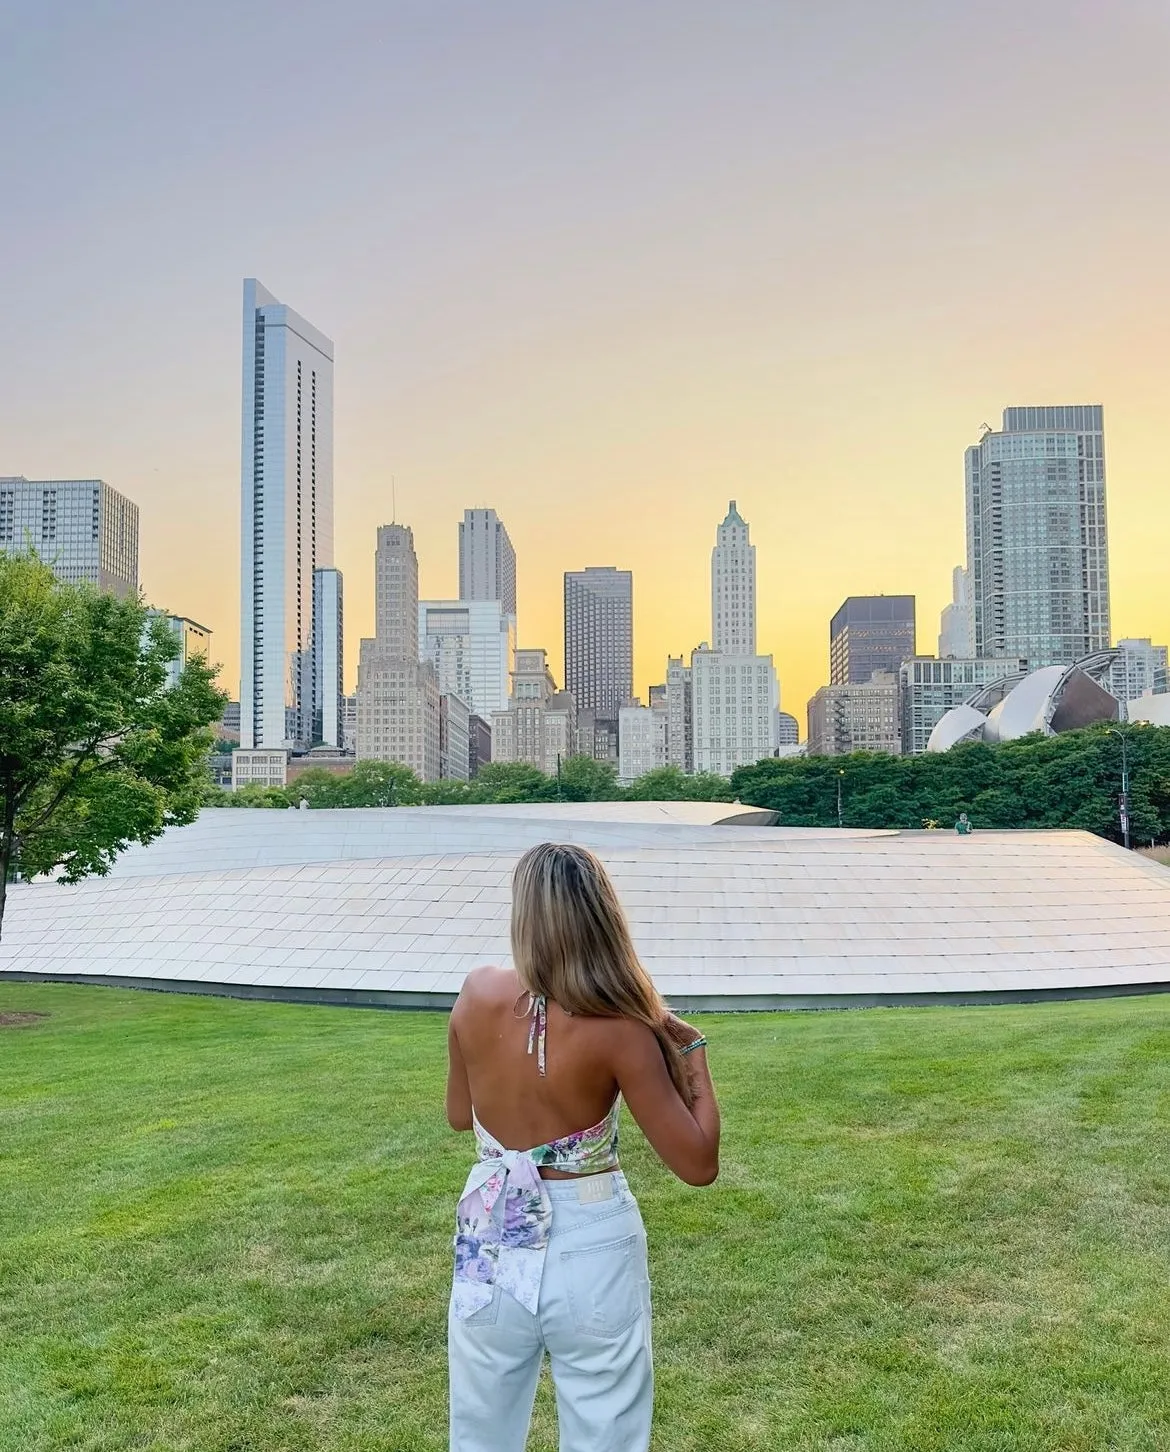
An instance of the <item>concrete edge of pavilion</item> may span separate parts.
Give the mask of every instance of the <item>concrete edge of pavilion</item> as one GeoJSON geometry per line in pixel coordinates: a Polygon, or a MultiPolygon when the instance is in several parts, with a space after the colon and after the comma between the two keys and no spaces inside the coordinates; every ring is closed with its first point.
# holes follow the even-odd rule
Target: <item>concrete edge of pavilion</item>
{"type": "MultiPolygon", "coordinates": [[[[668,994],[671,1006],[681,1013],[798,1012],[886,1008],[974,1007],[1100,999],[1170,993],[1170,979],[1133,983],[907,992],[840,994],[668,994]]],[[[337,989],[288,986],[77,973],[46,973],[0,968],[0,982],[9,982],[99,987],[280,1003],[387,1010],[450,1011],[457,997],[454,993],[411,990],[337,989]]]]}

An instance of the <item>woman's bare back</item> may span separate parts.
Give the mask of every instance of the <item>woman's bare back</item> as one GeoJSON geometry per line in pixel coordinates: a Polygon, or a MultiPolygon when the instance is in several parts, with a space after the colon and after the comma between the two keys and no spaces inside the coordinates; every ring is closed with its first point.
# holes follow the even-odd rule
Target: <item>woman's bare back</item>
{"type": "Polygon", "coordinates": [[[513,970],[485,966],[471,973],[452,1016],[451,1029],[465,1068],[474,1112],[485,1128],[507,1148],[527,1149],[599,1123],[608,1114],[619,1091],[606,1051],[606,1036],[613,1037],[614,1020],[572,1017],[554,1003],[548,1003],[544,1076],[540,1074],[531,1002],[513,970]]]}
{"type": "MultiPolygon", "coordinates": [[[[532,1022],[528,997],[514,970],[484,966],[470,973],[450,1017],[447,1119],[455,1129],[471,1130],[474,1116],[505,1148],[527,1150],[599,1124],[608,1115],[619,1092],[654,1150],[677,1176],[693,1184],[709,1184],[718,1173],[719,1117],[705,1057],[701,1048],[690,1061],[695,1102],[688,1109],[673,1085],[657,1038],[646,1025],[628,1018],[574,1017],[550,1000],[547,1004],[545,1073],[541,1076],[535,1042],[531,1055],[528,1050],[532,1022]]],[[[683,1043],[696,1034],[692,1027],[672,1016],[668,1027],[683,1043]]],[[[566,1173],[540,1167],[544,1178],[564,1178],[566,1173]]]]}

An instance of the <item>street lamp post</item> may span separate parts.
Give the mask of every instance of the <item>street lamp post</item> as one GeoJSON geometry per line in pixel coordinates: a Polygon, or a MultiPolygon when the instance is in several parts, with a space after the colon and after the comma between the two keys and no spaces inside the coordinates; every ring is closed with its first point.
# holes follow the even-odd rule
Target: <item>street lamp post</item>
{"type": "Polygon", "coordinates": [[[837,778],[837,809],[838,827],[843,829],[842,783],[844,773],[844,769],[838,769],[837,778]]]}
{"type": "Polygon", "coordinates": [[[1120,804],[1120,819],[1122,830],[1124,847],[1128,850],[1131,846],[1129,800],[1129,781],[1127,751],[1127,733],[1119,729],[1108,728],[1107,734],[1116,735],[1121,742],[1122,768],[1122,782],[1120,804]]]}

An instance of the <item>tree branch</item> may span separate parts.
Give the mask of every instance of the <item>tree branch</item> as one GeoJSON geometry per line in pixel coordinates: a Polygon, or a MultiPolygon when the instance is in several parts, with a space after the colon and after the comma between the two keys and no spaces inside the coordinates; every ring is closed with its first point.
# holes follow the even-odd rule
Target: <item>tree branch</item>
{"type": "Polygon", "coordinates": [[[72,769],[67,779],[37,818],[25,826],[23,835],[31,834],[45,825],[76,785],[85,762],[94,758],[106,738],[99,738],[89,744],[75,757],[72,769]]]}

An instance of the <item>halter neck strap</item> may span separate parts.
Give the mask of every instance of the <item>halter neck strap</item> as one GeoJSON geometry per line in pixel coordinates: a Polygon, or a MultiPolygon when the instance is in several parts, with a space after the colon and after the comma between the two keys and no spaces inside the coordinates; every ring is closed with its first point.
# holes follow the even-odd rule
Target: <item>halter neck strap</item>
{"type": "Polygon", "coordinates": [[[543,1078],[546,1074],[547,1003],[544,994],[530,994],[528,1012],[531,1017],[527,1046],[527,1053],[531,1055],[536,1047],[538,1073],[543,1078]]]}

